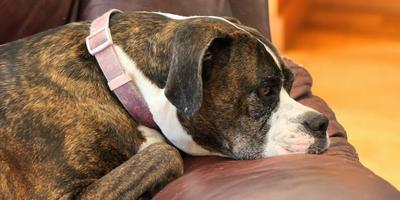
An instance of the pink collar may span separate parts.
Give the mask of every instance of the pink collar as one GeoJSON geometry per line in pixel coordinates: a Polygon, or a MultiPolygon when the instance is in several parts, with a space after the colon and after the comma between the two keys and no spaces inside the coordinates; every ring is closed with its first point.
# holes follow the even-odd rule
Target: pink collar
{"type": "Polygon", "coordinates": [[[109,26],[109,21],[111,14],[122,11],[116,9],[112,9],[93,21],[90,28],[90,34],[86,39],[87,48],[90,54],[94,55],[100,67],[108,82],[109,89],[114,92],[114,93],[127,111],[138,122],[148,127],[159,129],[157,125],[154,121],[151,113],[143,97],[133,83],[130,82],[132,79],[125,71],[119,60],[114,47],[109,26]]]}

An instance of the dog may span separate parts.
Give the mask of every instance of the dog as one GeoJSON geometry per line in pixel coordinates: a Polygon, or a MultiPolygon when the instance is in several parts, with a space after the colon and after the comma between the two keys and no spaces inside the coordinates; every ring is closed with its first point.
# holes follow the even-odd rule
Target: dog
{"type": "Polygon", "coordinates": [[[254,159],[296,153],[321,153],[330,146],[327,134],[328,119],[320,113],[293,100],[288,94],[293,81],[293,76],[272,44],[254,29],[244,26],[234,19],[209,16],[186,17],[164,13],[143,11],[127,13],[116,13],[111,16],[110,29],[118,59],[126,72],[133,79],[129,84],[136,87],[144,99],[159,130],[146,126],[132,118],[109,88],[96,60],[88,51],[85,45],[85,39],[89,34],[90,21],[73,23],[43,32],[30,37],[0,46],[0,198],[6,199],[133,199],[150,197],[168,183],[183,174],[182,158],[176,148],[188,154],[197,156],[212,155],[236,159],[254,159]]]}

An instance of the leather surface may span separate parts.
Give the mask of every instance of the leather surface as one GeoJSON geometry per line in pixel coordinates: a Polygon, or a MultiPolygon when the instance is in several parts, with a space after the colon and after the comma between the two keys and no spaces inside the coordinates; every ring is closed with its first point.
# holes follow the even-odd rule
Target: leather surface
{"type": "MultiPolygon", "coordinates": [[[[137,11],[141,10],[150,11],[157,11],[177,14],[186,16],[201,15],[232,16],[240,20],[244,24],[256,28],[265,36],[269,38],[270,35],[268,27],[268,17],[267,0],[112,0],[112,7],[125,11],[137,11]]],[[[79,19],[81,20],[86,19],[94,19],[111,8],[109,0],[82,0],[79,19]]]]}
{"type": "MultiPolygon", "coordinates": [[[[155,199],[400,199],[399,191],[382,179],[360,164],[355,149],[346,141],[346,133],[342,126],[338,123],[333,112],[323,100],[311,93],[312,79],[306,70],[287,59],[287,63],[295,74],[295,82],[290,95],[304,104],[312,107],[327,115],[330,120],[328,131],[331,138],[331,148],[322,155],[299,155],[282,156],[250,161],[237,161],[214,157],[185,157],[185,175],[170,184],[156,195],[155,199]]],[[[91,19],[112,8],[118,8],[122,10],[147,10],[169,12],[184,15],[209,15],[232,16],[238,18],[243,24],[255,27],[265,36],[269,36],[266,4],[267,0],[104,0],[37,0],[33,1],[19,0],[2,0],[0,4],[0,16],[2,20],[0,32],[0,44],[33,34],[41,31],[73,21],[91,19]]]]}
{"type": "Polygon", "coordinates": [[[19,0],[4,0],[0,2],[0,18],[6,20],[2,20],[0,32],[0,44],[12,41],[21,38],[58,26],[74,21],[91,20],[99,16],[111,8],[116,8],[125,11],[137,11],[141,10],[152,11],[158,11],[177,14],[186,16],[191,15],[202,15],[233,16],[240,20],[243,24],[257,28],[263,35],[269,38],[267,0],[182,0],[86,0],[65,0],[61,1],[55,0],[37,0],[33,1],[19,0]]]}
{"type": "Polygon", "coordinates": [[[333,146],[329,151],[322,155],[298,155],[274,157],[259,160],[237,161],[214,157],[193,157],[185,159],[185,175],[169,185],[156,195],[155,200],[168,199],[211,199],[215,200],[236,199],[303,199],[307,200],[334,199],[399,199],[399,193],[385,181],[375,175],[369,170],[360,164],[351,146],[344,138],[337,137],[332,138],[333,146]]]}
{"type": "Polygon", "coordinates": [[[56,0],[36,0],[32,1],[26,0],[2,0],[0,3],[0,17],[1,21],[0,26],[0,44],[12,41],[21,38],[55,27],[62,25],[75,20],[76,16],[76,12],[74,12],[78,7],[78,1],[72,0],[64,0],[60,1],[56,0]]]}

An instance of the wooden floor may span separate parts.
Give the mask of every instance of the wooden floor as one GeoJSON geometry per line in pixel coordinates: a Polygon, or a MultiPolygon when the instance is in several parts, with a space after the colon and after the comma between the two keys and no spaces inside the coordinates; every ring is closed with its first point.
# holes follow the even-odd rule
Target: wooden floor
{"type": "Polygon", "coordinates": [[[314,29],[300,32],[294,42],[292,47],[283,54],[306,66],[312,75],[314,80],[313,92],[325,99],[334,110],[339,120],[348,132],[349,141],[354,145],[358,152],[362,163],[377,174],[390,182],[400,190],[400,37],[352,34],[344,32],[330,31],[314,29]]]}

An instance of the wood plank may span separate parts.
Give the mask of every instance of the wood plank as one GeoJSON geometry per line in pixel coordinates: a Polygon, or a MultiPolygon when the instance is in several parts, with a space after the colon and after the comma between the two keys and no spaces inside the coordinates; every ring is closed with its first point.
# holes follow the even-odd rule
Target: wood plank
{"type": "Polygon", "coordinates": [[[325,8],[334,9],[351,9],[355,11],[359,11],[378,12],[383,14],[394,15],[400,15],[400,4],[399,0],[343,0],[311,0],[315,8],[320,9],[327,9],[325,8]]]}
{"type": "Polygon", "coordinates": [[[270,0],[270,20],[272,40],[279,50],[285,49],[290,45],[292,37],[295,35],[303,23],[306,16],[308,12],[309,6],[309,1],[299,0],[270,0]]]}
{"type": "Polygon", "coordinates": [[[305,25],[307,27],[311,27],[325,29],[331,29],[340,30],[348,32],[354,31],[357,32],[372,33],[376,34],[378,33],[398,36],[400,33],[400,16],[392,15],[388,15],[383,13],[349,9],[315,9],[314,7],[309,16],[305,25]]]}

